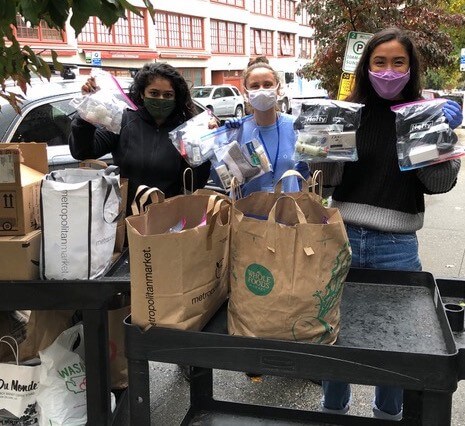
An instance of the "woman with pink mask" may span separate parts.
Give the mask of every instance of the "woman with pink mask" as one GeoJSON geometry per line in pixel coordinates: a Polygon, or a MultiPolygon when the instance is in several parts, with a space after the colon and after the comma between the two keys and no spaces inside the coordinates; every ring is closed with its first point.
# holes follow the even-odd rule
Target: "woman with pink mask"
{"type": "MultiPolygon", "coordinates": [[[[355,86],[347,101],[363,103],[362,118],[356,137],[359,161],[334,165],[324,164],[313,166],[324,170],[325,182],[331,184],[332,197],[331,206],[339,209],[345,222],[353,253],[352,267],[404,270],[417,271],[421,270],[416,233],[423,225],[425,207],[424,194],[435,194],[447,192],[455,186],[461,161],[457,159],[409,171],[401,171],[397,162],[395,115],[391,110],[392,106],[421,99],[420,66],[418,53],[410,37],[398,28],[389,28],[376,33],[366,45],[355,73],[355,86]]],[[[395,386],[377,386],[373,403],[374,417],[399,421],[402,417],[403,389],[395,386]]],[[[350,403],[350,385],[342,382],[323,381],[323,411],[344,414],[348,411],[350,403]]],[[[444,107],[443,112],[451,128],[459,126],[463,122],[460,106],[450,100],[444,107]]]]}

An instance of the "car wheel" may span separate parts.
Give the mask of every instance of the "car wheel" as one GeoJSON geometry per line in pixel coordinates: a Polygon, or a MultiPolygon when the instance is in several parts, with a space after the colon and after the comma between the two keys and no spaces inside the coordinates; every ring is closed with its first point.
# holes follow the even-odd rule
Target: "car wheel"
{"type": "Polygon", "coordinates": [[[238,105],[235,110],[235,114],[234,114],[236,118],[242,118],[244,114],[243,107],[240,105],[238,105]]]}
{"type": "Polygon", "coordinates": [[[281,101],[280,109],[282,113],[288,113],[289,109],[289,106],[288,99],[286,98],[281,101]]]}

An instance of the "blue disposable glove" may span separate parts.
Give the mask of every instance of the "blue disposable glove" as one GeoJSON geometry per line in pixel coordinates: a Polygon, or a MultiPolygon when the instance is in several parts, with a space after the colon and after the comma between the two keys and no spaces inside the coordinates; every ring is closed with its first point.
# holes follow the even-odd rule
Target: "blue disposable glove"
{"type": "Polygon", "coordinates": [[[224,124],[227,129],[235,128],[239,128],[240,127],[242,123],[242,119],[240,118],[233,118],[226,120],[224,124]]]}
{"type": "Polygon", "coordinates": [[[296,163],[294,167],[294,170],[298,171],[305,179],[308,179],[310,177],[311,171],[310,173],[310,168],[308,163],[303,161],[300,161],[296,163]]]}
{"type": "Polygon", "coordinates": [[[446,104],[444,104],[443,109],[443,113],[447,120],[451,129],[455,129],[462,124],[463,118],[462,110],[460,106],[457,102],[451,100],[447,100],[446,104]]]}

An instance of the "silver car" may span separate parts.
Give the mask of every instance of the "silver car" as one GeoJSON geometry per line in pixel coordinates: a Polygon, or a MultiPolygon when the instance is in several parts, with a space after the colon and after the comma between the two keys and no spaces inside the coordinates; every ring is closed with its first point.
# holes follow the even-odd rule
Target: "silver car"
{"type": "Polygon", "coordinates": [[[211,85],[209,86],[195,86],[192,90],[192,96],[194,99],[205,107],[209,109],[218,117],[234,117],[241,118],[244,114],[244,99],[242,95],[236,87],[231,85],[211,85]]]}

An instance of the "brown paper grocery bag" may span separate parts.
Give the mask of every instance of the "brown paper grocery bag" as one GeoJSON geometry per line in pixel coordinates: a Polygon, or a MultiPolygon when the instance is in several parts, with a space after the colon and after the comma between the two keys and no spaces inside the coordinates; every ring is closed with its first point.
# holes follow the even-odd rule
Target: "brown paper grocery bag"
{"type": "Polygon", "coordinates": [[[229,271],[229,261],[230,204],[223,195],[197,194],[178,196],[165,200],[157,196],[159,202],[151,203],[142,214],[130,216],[126,220],[128,231],[131,277],[131,313],[132,323],[144,328],[151,326],[159,326],[198,330],[204,326],[227,298],[229,271]],[[183,230],[178,231],[181,223],[183,230]]]}
{"type": "Polygon", "coordinates": [[[108,310],[109,351],[111,386],[112,389],[125,389],[128,385],[128,381],[127,360],[125,355],[124,342],[124,326],[123,321],[130,313],[130,305],[115,309],[108,310]]]}
{"type": "Polygon", "coordinates": [[[346,232],[339,211],[333,208],[325,208],[317,198],[303,194],[282,195],[276,200],[275,193],[257,192],[235,202],[233,206],[231,225],[231,284],[228,312],[228,328],[230,334],[322,343],[335,343],[340,327],[340,301],[344,282],[351,263],[351,252],[346,232]]]}
{"type": "Polygon", "coordinates": [[[38,352],[50,346],[61,333],[73,325],[73,320],[74,310],[33,310],[30,315],[29,320],[26,326],[26,337],[24,341],[19,344],[19,352],[21,361],[38,357],[38,352]]]}

